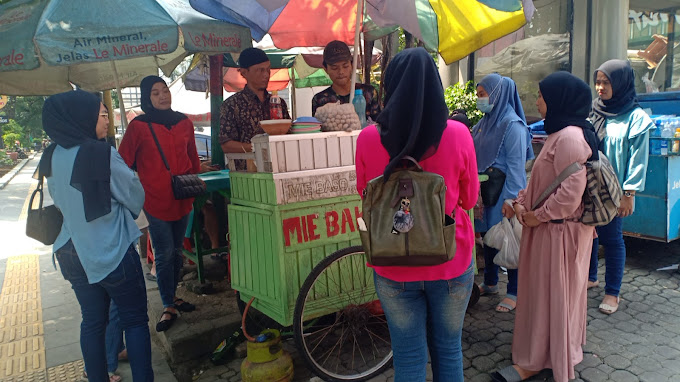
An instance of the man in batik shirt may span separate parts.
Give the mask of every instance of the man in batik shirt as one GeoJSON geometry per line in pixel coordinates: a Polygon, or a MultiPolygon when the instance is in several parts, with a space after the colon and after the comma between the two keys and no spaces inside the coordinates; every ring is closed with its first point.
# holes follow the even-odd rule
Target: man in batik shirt
{"type": "MultiPolygon", "coordinates": [[[[352,63],[352,55],[347,45],[343,42],[335,40],[327,44],[324,50],[323,57],[323,64],[326,72],[333,83],[330,87],[315,95],[312,100],[312,114],[316,114],[316,109],[328,103],[334,103],[338,101],[342,103],[351,103],[350,94],[351,82],[355,77],[355,72],[352,63]]],[[[355,89],[361,89],[366,102],[366,119],[376,121],[377,117],[380,112],[380,104],[373,86],[357,83],[355,89]]]]}
{"type": "MultiPolygon", "coordinates": [[[[252,152],[251,140],[253,136],[265,133],[258,122],[270,119],[270,94],[266,91],[270,77],[271,67],[270,62],[264,51],[256,48],[247,48],[241,53],[238,61],[240,74],[246,79],[247,83],[244,89],[225,100],[220,108],[220,130],[219,139],[222,149],[226,153],[248,153],[252,152]]],[[[246,160],[235,160],[236,170],[242,171],[246,170],[246,160]]],[[[284,119],[291,119],[286,104],[282,98],[281,102],[284,119]]]]}

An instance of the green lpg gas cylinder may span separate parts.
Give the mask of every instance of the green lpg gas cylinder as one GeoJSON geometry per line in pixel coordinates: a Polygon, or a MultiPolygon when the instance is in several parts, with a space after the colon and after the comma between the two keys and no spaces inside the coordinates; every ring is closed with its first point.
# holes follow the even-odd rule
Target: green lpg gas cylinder
{"type": "Polygon", "coordinates": [[[281,343],[280,332],[274,329],[266,329],[255,339],[260,342],[247,341],[247,358],[242,362],[241,369],[241,373],[243,382],[290,382],[293,378],[293,362],[291,356],[283,350],[281,343]]]}

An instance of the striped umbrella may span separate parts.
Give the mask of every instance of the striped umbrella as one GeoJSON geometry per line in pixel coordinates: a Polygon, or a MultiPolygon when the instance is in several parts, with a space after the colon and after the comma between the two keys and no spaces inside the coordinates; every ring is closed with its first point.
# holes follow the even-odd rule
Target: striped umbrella
{"type": "Polygon", "coordinates": [[[354,45],[358,24],[367,39],[376,39],[394,30],[395,26],[400,26],[423,42],[428,49],[439,52],[446,63],[457,61],[485,45],[522,27],[532,16],[535,9],[531,0],[319,0],[260,0],[242,1],[220,0],[190,0],[190,4],[197,10],[215,18],[250,27],[253,39],[260,41],[266,33],[270,34],[275,46],[281,49],[288,49],[293,47],[322,46],[333,40],[343,41],[349,45],[354,45]],[[363,22],[356,24],[357,14],[363,22]],[[366,11],[362,12],[364,1],[366,11]]]}

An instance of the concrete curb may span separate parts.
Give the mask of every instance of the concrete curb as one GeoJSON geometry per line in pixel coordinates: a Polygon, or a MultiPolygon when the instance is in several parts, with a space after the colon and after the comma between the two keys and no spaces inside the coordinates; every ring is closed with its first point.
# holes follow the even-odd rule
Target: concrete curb
{"type": "Polygon", "coordinates": [[[0,190],[2,190],[23,168],[27,163],[35,157],[37,153],[32,153],[27,159],[23,159],[9,172],[3,176],[0,180],[0,190]]]}

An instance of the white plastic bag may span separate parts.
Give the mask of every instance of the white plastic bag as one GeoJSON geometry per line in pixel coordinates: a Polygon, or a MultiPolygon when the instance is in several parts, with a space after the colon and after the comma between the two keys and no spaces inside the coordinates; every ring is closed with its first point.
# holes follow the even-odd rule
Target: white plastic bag
{"type": "Polygon", "coordinates": [[[494,263],[508,269],[517,269],[518,265],[521,234],[522,228],[515,216],[510,220],[504,217],[501,222],[489,229],[484,238],[484,244],[500,250],[494,259],[494,263]]]}

